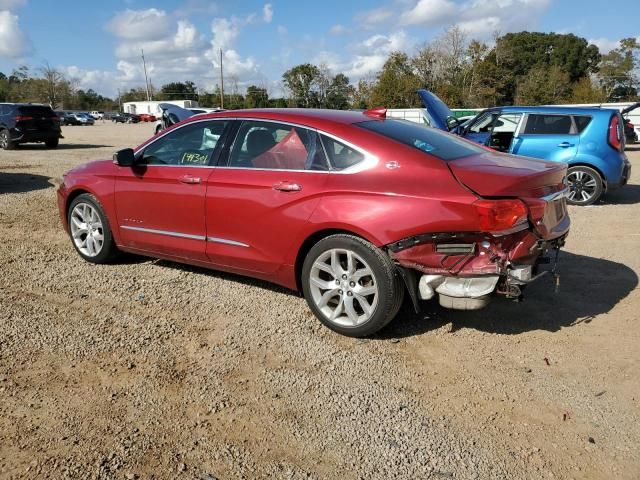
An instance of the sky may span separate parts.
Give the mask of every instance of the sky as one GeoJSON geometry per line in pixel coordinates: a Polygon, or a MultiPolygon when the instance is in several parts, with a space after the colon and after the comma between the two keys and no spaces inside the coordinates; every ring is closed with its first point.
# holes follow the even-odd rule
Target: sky
{"type": "Polygon", "coordinates": [[[379,71],[390,52],[400,50],[412,53],[453,25],[459,26],[469,37],[490,42],[495,32],[505,33],[525,30],[576,34],[599,46],[605,52],[613,48],[621,38],[640,36],[637,12],[623,15],[609,0],[326,0],[321,1],[295,0],[216,0],[113,0],[100,2],[81,0],[0,0],[0,72],[7,74],[23,64],[34,70],[47,63],[75,81],[78,88],[91,89],[114,98],[119,90],[145,86],[140,51],[144,49],[150,79],[155,88],[172,81],[193,81],[200,89],[211,90],[219,83],[219,53],[222,48],[226,90],[235,83],[241,92],[249,84],[264,86],[272,97],[282,94],[282,72],[300,63],[326,64],[334,73],[343,72],[354,82],[379,71]]]}

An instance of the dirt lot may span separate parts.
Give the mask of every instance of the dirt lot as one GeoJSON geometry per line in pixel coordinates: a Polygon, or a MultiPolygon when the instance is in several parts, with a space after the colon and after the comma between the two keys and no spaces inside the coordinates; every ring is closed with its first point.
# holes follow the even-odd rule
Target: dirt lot
{"type": "Polygon", "coordinates": [[[105,124],[88,127],[64,127],[65,138],[57,151],[32,146],[0,154],[0,478],[381,478],[485,479],[490,478],[640,478],[640,294],[637,287],[640,270],[640,149],[628,153],[635,167],[631,184],[593,208],[570,208],[574,226],[565,252],[561,257],[561,285],[557,295],[548,279],[531,287],[523,304],[498,301],[478,313],[449,312],[430,305],[428,313],[418,317],[405,305],[398,319],[373,340],[343,338],[321,327],[299,297],[271,285],[231,275],[130,256],[115,265],[97,266],[81,261],[59,224],[53,183],[68,168],[94,158],[107,158],[118,148],[138,144],[151,134],[152,125],[105,124]]]}

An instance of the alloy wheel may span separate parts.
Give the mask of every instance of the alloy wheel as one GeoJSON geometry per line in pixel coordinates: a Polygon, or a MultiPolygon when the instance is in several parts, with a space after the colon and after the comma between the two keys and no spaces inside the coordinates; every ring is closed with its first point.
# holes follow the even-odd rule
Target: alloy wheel
{"type": "Polygon", "coordinates": [[[0,132],[0,148],[6,149],[5,148],[7,147],[8,143],[8,134],[6,130],[4,130],[0,132]]]}
{"type": "Polygon", "coordinates": [[[82,254],[89,257],[96,257],[101,251],[104,244],[104,231],[102,222],[96,208],[88,203],[81,202],[77,204],[73,209],[70,218],[70,223],[71,235],[75,245],[82,254]]]}
{"type": "Polygon", "coordinates": [[[342,327],[354,327],[366,323],[374,313],[378,302],[379,295],[377,282],[372,269],[360,256],[351,250],[335,248],[323,252],[314,262],[310,271],[309,284],[312,298],[317,307],[327,320],[342,327]]]}
{"type": "Polygon", "coordinates": [[[598,188],[597,181],[590,173],[581,170],[577,170],[569,173],[567,177],[567,181],[569,185],[569,200],[578,203],[585,203],[590,201],[596,193],[598,188]]]}

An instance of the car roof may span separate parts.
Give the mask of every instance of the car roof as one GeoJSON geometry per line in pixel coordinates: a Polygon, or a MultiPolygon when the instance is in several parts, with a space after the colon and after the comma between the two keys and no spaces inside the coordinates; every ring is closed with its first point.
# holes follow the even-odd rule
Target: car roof
{"type": "MultiPolygon", "coordinates": [[[[328,125],[336,126],[337,124],[348,125],[369,120],[373,120],[375,118],[366,115],[362,112],[339,110],[317,109],[289,108],[274,108],[272,109],[251,109],[231,110],[216,112],[198,114],[197,117],[200,121],[204,118],[241,118],[262,119],[274,121],[290,122],[319,128],[328,125]]],[[[196,116],[186,119],[188,121],[196,116]]]]}
{"type": "Polygon", "coordinates": [[[46,104],[38,103],[22,103],[4,102],[0,102],[0,105],[21,106],[49,107],[50,109],[50,105],[46,104]]]}
{"type": "Polygon", "coordinates": [[[564,107],[546,106],[506,106],[502,107],[492,107],[486,110],[500,110],[506,112],[543,113],[554,114],[552,113],[561,114],[571,114],[594,115],[604,113],[602,112],[609,114],[618,110],[595,107],[572,107],[568,106],[564,107]]]}

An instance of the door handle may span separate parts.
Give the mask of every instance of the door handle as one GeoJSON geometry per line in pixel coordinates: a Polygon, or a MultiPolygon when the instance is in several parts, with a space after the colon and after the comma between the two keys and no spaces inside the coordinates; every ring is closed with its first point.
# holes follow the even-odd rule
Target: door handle
{"type": "Polygon", "coordinates": [[[562,142],[556,146],[564,148],[572,147],[574,145],[569,142],[562,142]]]}
{"type": "Polygon", "coordinates": [[[300,191],[302,190],[302,186],[296,183],[287,181],[282,181],[273,185],[273,189],[278,191],[287,192],[295,192],[300,191]]]}
{"type": "Polygon", "coordinates": [[[199,177],[195,177],[188,175],[184,175],[178,178],[178,180],[182,183],[189,184],[200,184],[201,182],[201,178],[199,177]]]}

